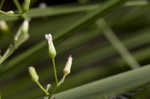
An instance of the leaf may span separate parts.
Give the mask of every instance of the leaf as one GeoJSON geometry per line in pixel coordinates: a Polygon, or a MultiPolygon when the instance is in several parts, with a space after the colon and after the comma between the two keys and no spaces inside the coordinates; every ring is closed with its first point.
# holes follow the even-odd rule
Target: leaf
{"type": "Polygon", "coordinates": [[[139,69],[137,69],[123,73],[121,73],[121,74],[106,78],[102,80],[95,81],[95,82],[84,85],[67,91],[57,94],[56,95],[56,99],[67,99],[65,98],[74,99],[82,99],[86,96],[89,96],[93,94],[98,93],[101,97],[115,95],[128,91],[132,89],[140,86],[150,82],[150,79],[146,79],[144,78],[149,78],[150,72],[150,65],[147,65],[139,69]]]}

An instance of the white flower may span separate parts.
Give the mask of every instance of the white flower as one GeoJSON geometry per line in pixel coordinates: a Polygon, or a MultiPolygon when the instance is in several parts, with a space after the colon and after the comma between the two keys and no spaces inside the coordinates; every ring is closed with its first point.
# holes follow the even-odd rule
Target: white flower
{"type": "Polygon", "coordinates": [[[53,43],[53,39],[51,34],[46,34],[45,37],[47,39],[49,48],[49,53],[52,59],[53,58],[56,56],[56,51],[53,43]]]}
{"type": "Polygon", "coordinates": [[[72,62],[72,58],[71,54],[68,58],[67,62],[64,69],[64,75],[66,75],[70,74],[71,70],[72,62]]]}
{"type": "Polygon", "coordinates": [[[30,67],[29,68],[29,73],[33,81],[37,82],[39,79],[39,77],[34,67],[32,66],[30,67]]]}

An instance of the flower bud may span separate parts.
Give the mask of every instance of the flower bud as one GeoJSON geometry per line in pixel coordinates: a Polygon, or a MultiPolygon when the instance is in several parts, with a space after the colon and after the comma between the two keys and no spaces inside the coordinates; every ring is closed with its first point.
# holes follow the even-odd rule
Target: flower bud
{"type": "Polygon", "coordinates": [[[17,34],[16,34],[14,39],[15,41],[18,41],[20,37],[21,38],[20,40],[23,40],[23,38],[28,38],[29,35],[28,35],[28,30],[29,30],[29,20],[24,20],[24,21],[19,29],[19,31],[17,32],[17,34]],[[22,37],[23,37],[23,38],[22,37]]]}
{"type": "Polygon", "coordinates": [[[29,73],[33,81],[37,82],[39,79],[39,77],[34,67],[30,66],[32,67],[29,67],[29,73]]]}
{"type": "Polygon", "coordinates": [[[27,33],[29,29],[29,20],[25,20],[22,25],[22,31],[23,33],[27,33]]]}
{"type": "Polygon", "coordinates": [[[69,56],[66,64],[64,70],[64,75],[66,75],[70,74],[72,63],[72,56],[69,56]]]}
{"type": "Polygon", "coordinates": [[[14,14],[14,11],[10,10],[11,11],[6,12],[11,15],[12,14],[14,14]]]}
{"type": "Polygon", "coordinates": [[[6,22],[2,20],[0,22],[0,30],[4,31],[8,31],[8,26],[6,22]]]}
{"type": "Polygon", "coordinates": [[[51,86],[51,84],[47,84],[46,90],[49,91],[49,90],[51,86]]]}
{"type": "Polygon", "coordinates": [[[52,57],[50,58],[55,58],[56,54],[56,52],[53,42],[52,35],[50,34],[46,34],[45,37],[47,39],[49,48],[49,55],[52,57]]]}

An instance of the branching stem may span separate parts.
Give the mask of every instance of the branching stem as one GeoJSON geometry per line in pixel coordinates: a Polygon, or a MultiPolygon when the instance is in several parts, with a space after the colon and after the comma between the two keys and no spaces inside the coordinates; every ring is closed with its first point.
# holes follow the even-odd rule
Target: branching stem
{"type": "Polygon", "coordinates": [[[55,58],[52,58],[53,69],[55,81],[56,83],[56,87],[58,85],[58,81],[56,68],[55,63],[55,58]]]}
{"type": "Polygon", "coordinates": [[[15,5],[16,5],[16,6],[20,13],[22,12],[22,8],[18,0],[13,0],[15,5]]]}
{"type": "Polygon", "coordinates": [[[40,84],[37,80],[37,82],[35,82],[40,88],[48,97],[49,93],[41,84],[41,82],[40,84]]]}

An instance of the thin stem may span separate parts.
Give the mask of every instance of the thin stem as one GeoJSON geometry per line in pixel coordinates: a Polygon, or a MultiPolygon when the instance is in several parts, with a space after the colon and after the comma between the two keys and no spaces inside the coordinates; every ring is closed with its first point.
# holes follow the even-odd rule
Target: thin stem
{"type": "MultiPolygon", "coordinates": [[[[26,34],[22,34],[24,35],[19,36],[17,41],[15,40],[13,45],[11,44],[5,52],[0,58],[0,64],[2,64],[9,56],[13,54],[14,51],[28,39],[29,35],[27,32],[26,34]]],[[[16,36],[18,33],[21,33],[20,29],[20,27],[18,31],[20,32],[17,32],[16,36]]],[[[22,27],[21,26],[21,28],[22,28],[22,27]]]]}
{"type": "MultiPolygon", "coordinates": [[[[49,90],[51,86],[52,85],[48,84],[46,90],[49,91],[49,90]]],[[[48,96],[44,96],[44,98],[42,99],[49,99],[50,95],[48,96]]]]}
{"type": "Polygon", "coordinates": [[[6,51],[3,56],[0,57],[0,64],[1,64],[14,52],[15,48],[13,45],[10,45],[8,49],[6,51]]]}
{"type": "Polygon", "coordinates": [[[22,14],[21,13],[17,14],[11,14],[4,11],[0,10],[0,14],[2,15],[11,16],[21,16],[22,14]]]}
{"type": "Polygon", "coordinates": [[[65,74],[59,82],[58,85],[59,86],[64,83],[66,76],[65,74]]]}
{"type": "Polygon", "coordinates": [[[41,82],[36,81],[38,82],[35,82],[44,93],[45,93],[48,97],[49,93],[40,83],[41,82]]]}
{"type": "MultiPolygon", "coordinates": [[[[56,87],[51,91],[51,93],[48,98],[48,99],[52,99],[51,98],[58,87],[62,84],[63,84],[67,75],[63,75],[62,79],[61,79],[57,85],[58,86],[54,86],[56,87]]],[[[45,99],[46,99],[46,98],[45,97],[45,99]]]]}
{"type": "Polygon", "coordinates": [[[52,58],[53,69],[55,81],[56,83],[56,87],[58,85],[58,81],[56,69],[55,62],[55,58],[52,58]]]}
{"type": "Polygon", "coordinates": [[[17,1],[19,0],[13,0],[14,2],[14,3],[19,11],[20,12],[22,12],[22,8],[19,2],[17,1]]]}
{"type": "Polygon", "coordinates": [[[1,0],[0,5],[0,9],[2,9],[3,5],[5,0],[1,0]]]}

